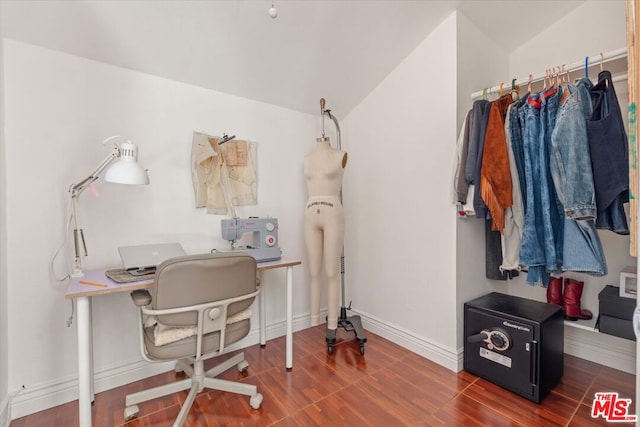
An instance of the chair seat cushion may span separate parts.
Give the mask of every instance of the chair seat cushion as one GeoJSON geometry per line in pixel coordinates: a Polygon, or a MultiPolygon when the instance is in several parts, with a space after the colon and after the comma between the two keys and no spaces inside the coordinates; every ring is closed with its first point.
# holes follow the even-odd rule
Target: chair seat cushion
{"type": "MultiPolygon", "coordinates": [[[[147,354],[151,359],[160,360],[174,360],[186,357],[191,357],[195,355],[196,351],[196,337],[195,335],[169,343],[161,345],[156,345],[155,330],[155,326],[144,327],[144,337],[147,354]]],[[[250,319],[247,318],[227,325],[224,345],[227,346],[247,336],[250,330],[250,319]]],[[[219,350],[220,332],[214,332],[203,336],[202,347],[202,354],[214,353],[219,350]]]]}
{"type": "MultiPolygon", "coordinates": [[[[187,327],[178,327],[168,326],[158,322],[155,318],[149,320],[144,324],[147,326],[151,326],[155,325],[154,336],[154,342],[156,346],[165,345],[192,336],[196,335],[197,328],[195,326],[187,327]]],[[[227,325],[251,318],[252,312],[249,308],[229,317],[226,322],[227,325]]]]}

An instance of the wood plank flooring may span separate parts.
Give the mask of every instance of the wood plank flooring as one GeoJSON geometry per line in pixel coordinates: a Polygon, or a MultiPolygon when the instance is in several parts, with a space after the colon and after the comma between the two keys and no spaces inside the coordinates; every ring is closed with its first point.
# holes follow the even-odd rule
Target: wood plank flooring
{"type": "MultiPolygon", "coordinates": [[[[256,384],[265,398],[259,411],[250,408],[247,397],[217,391],[203,390],[192,407],[186,425],[198,427],[237,426],[523,426],[612,426],[602,418],[592,419],[590,413],[594,392],[615,391],[623,398],[635,399],[635,376],[571,356],[565,356],[565,368],[563,380],[541,404],[536,404],[466,372],[455,373],[369,332],[365,355],[361,355],[352,334],[339,330],[334,354],[329,356],[326,351],[324,325],[294,333],[294,369],[288,373],[284,367],[284,337],[269,341],[264,349],[256,345],[243,350],[250,365],[248,373],[244,375],[231,368],[221,377],[256,384]]],[[[182,374],[170,372],[97,394],[93,409],[93,426],[151,426],[158,427],[171,426],[187,393],[183,392],[141,404],[139,418],[125,423],[123,418],[124,396],[129,393],[183,378],[182,374]]],[[[77,405],[75,401],[12,421],[10,427],[78,426],[77,405]]],[[[634,415],[636,406],[634,401],[630,413],[634,415]]],[[[617,423],[613,425],[633,425],[629,423],[617,423]]]]}

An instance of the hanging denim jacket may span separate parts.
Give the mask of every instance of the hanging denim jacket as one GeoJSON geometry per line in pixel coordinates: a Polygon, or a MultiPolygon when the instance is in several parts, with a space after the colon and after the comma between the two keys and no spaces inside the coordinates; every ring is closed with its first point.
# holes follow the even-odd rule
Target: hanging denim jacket
{"type": "Polygon", "coordinates": [[[596,219],[596,205],[594,185],[586,123],[581,107],[577,89],[571,86],[564,86],[562,97],[565,101],[559,106],[551,141],[552,151],[550,166],[551,173],[557,194],[564,209],[564,217],[570,219],[596,219]]]}
{"type": "Polygon", "coordinates": [[[586,122],[578,90],[571,86],[565,85],[551,138],[551,148],[550,169],[557,196],[563,208],[564,215],[562,271],[570,271],[581,272],[597,276],[605,275],[607,271],[605,256],[594,222],[596,211],[595,194],[587,134],[586,122]]]}

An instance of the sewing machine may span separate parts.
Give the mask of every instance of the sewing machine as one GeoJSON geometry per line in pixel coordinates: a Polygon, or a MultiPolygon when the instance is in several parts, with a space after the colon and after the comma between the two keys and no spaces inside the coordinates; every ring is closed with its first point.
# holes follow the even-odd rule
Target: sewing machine
{"type": "Polygon", "coordinates": [[[230,241],[232,251],[241,251],[249,254],[255,258],[257,262],[261,262],[277,260],[281,258],[281,251],[278,245],[278,239],[277,235],[278,227],[278,220],[275,218],[266,218],[251,217],[247,218],[233,218],[221,220],[221,233],[223,239],[230,241]],[[241,239],[245,233],[253,233],[253,242],[251,246],[235,246],[236,241],[241,239]]]}

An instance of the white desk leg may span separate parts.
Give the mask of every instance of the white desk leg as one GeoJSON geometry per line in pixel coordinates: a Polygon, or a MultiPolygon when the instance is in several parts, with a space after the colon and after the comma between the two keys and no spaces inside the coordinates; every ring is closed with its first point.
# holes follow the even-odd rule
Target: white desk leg
{"type": "Polygon", "coordinates": [[[261,347],[266,347],[266,310],[265,308],[266,304],[265,299],[263,294],[264,290],[262,276],[264,275],[260,272],[261,293],[258,295],[259,307],[259,340],[261,347]]]}
{"type": "Polygon", "coordinates": [[[91,326],[90,322],[91,316],[91,304],[90,297],[84,297],[76,298],[77,310],[77,330],[78,352],[78,383],[79,395],[78,399],[79,403],[79,427],[90,427],[92,422],[91,415],[92,384],[93,380],[92,375],[91,346],[91,326]]]}
{"type": "Polygon", "coordinates": [[[293,267],[289,265],[286,269],[287,291],[286,326],[286,362],[285,366],[288,372],[293,368],[293,359],[292,336],[292,311],[293,297],[292,293],[293,285],[293,267]]]}
{"type": "Polygon", "coordinates": [[[88,318],[88,336],[89,342],[88,346],[89,352],[89,367],[90,389],[90,400],[92,404],[95,400],[94,385],[94,369],[93,338],[93,334],[92,307],[92,298],[89,297],[88,300],[89,305],[88,318]]]}

